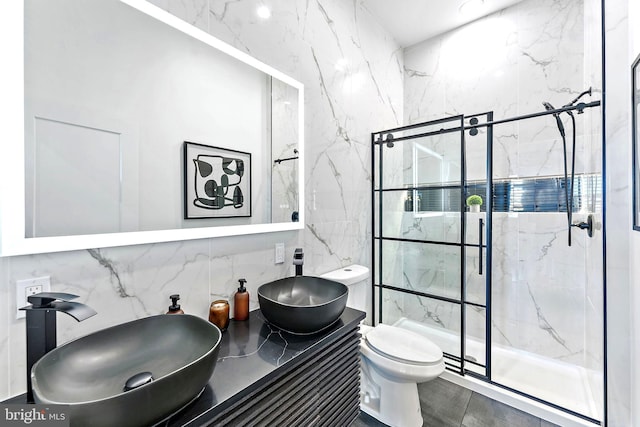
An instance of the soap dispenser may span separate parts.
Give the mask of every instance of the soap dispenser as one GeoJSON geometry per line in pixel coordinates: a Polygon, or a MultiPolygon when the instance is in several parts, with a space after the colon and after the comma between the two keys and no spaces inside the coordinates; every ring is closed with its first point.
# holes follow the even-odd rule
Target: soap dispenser
{"type": "Polygon", "coordinates": [[[245,287],[246,280],[243,278],[239,280],[240,286],[234,296],[234,320],[247,320],[249,313],[249,294],[245,287]]]}
{"type": "Polygon", "coordinates": [[[180,298],[179,294],[175,294],[170,296],[171,302],[172,300],[172,304],[173,305],[169,306],[168,312],[165,314],[184,314],[184,312],[180,307],[180,305],[176,303],[180,298]]]}

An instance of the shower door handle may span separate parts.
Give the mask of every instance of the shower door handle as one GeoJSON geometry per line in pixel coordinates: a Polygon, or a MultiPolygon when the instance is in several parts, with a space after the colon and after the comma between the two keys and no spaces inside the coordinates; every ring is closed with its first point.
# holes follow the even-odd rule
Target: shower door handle
{"type": "Polygon", "coordinates": [[[478,232],[479,238],[479,275],[483,275],[483,230],[484,222],[482,218],[479,218],[479,228],[478,232]]]}

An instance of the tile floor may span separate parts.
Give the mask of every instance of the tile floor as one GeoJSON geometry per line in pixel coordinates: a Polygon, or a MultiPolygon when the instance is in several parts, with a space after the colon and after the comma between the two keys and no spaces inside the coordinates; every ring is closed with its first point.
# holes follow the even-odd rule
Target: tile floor
{"type": "MultiPolygon", "coordinates": [[[[430,382],[419,384],[419,391],[424,427],[552,427],[556,425],[546,421],[449,382],[439,378],[430,382]]],[[[360,416],[351,427],[381,427],[386,426],[363,412],[360,416]]]]}

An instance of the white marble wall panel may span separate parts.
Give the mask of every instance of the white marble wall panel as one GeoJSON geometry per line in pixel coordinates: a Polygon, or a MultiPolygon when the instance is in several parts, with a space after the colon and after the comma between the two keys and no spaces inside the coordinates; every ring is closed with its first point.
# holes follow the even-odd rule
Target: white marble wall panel
{"type": "MultiPolygon", "coordinates": [[[[405,118],[407,123],[417,123],[449,115],[478,113],[493,110],[494,120],[543,110],[542,102],[546,101],[558,108],[591,86],[595,89],[592,98],[586,97],[584,101],[601,98],[600,58],[592,50],[598,48],[597,1],[546,0],[542,1],[525,0],[517,5],[405,50],[405,118]]],[[[567,247],[566,215],[531,213],[527,214],[495,214],[493,221],[493,336],[496,342],[591,368],[602,369],[602,326],[602,293],[602,231],[596,231],[596,239],[588,239],[583,231],[573,230],[573,247],[567,247]]],[[[563,174],[563,145],[553,116],[494,126],[494,179],[521,177],[556,176],[563,174]]],[[[602,161],[599,116],[601,111],[593,110],[576,116],[576,173],[600,173],[602,161]]],[[[484,142],[486,135],[482,129],[477,137],[466,135],[467,177],[471,180],[485,178],[485,149],[484,142]]],[[[477,273],[478,255],[473,251],[467,254],[467,297],[475,301],[483,298],[483,282],[477,273]]],[[[467,239],[476,242],[477,226],[467,218],[467,239]]],[[[571,122],[565,114],[563,118],[571,151],[571,122]]],[[[419,308],[415,313],[404,312],[408,317],[423,318],[423,310],[419,308]]],[[[455,315],[447,326],[454,330],[459,327],[455,315]]],[[[417,267],[405,258],[405,269],[412,271],[417,267]]],[[[574,215],[576,221],[586,219],[585,215],[574,215]]],[[[399,303],[395,305],[407,311],[408,305],[399,303]]],[[[411,220],[412,232],[419,229],[411,220]]],[[[447,315],[439,318],[446,324],[447,315]]]]}
{"type": "Polygon", "coordinates": [[[460,279],[461,261],[460,248],[453,246],[413,243],[405,243],[402,245],[403,257],[405,264],[402,280],[393,284],[399,287],[446,297],[460,299],[460,279]]]}
{"type": "Polygon", "coordinates": [[[410,294],[387,290],[383,290],[382,317],[384,323],[391,324],[402,318],[406,318],[439,328],[445,329],[453,335],[459,335],[460,327],[460,305],[452,303],[425,298],[410,294]]]}
{"type": "Polygon", "coordinates": [[[522,292],[517,303],[520,336],[516,347],[539,354],[569,361],[583,365],[584,332],[584,285],[585,279],[584,250],[584,240],[586,236],[575,234],[571,248],[567,247],[566,238],[566,218],[561,214],[542,214],[543,218],[533,217],[534,214],[520,214],[519,219],[519,247],[517,272],[519,284],[527,292],[522,292]]]}
{"type": "Polygon", "coordinates": [[[189,313],[206,316],[210,302],[218,298],[231,298],[241,276],[247,279],[251,309],[257,308],[256,290],[260,284],[292,274],[291,260],[295,246],[305,249],[305,273],[318,274],[352,263],[371,265],[370,132],[402,125],[402,52],[359,4],[333,0],[307,2],[282,0],[270,2],[272,18],[264,21],[255,14],[259,1],[153,0],[155,4],[297,79],[305,84],[306,228],[305,233],[291,232],[51,254],[0,259],[0,291],[8,308],[0,330],[0,377],[8,379],[0,385],[0,399],[24,392],[24,321],[12,320],[15,280],[44,275],[52,277],[52,290],[75,292],[99,312],[98,316],[81,323],[59,316],[59,337],[61,341],[129,320],[166,311],[171,293],[181,293],[181,306],[189,313]],[[286,244],[285,264],[274,265],[274,245],[278,241],[286,244]]]}
{"type": "Polygon", "coordinates": [[[350,260],[368,264],[370,257],[367,247],[371,224],[370,209],[370,133],[375,130],[394,127],[402,123],[402,57],[394,41],[382,31],[365,10],[358,5],[335,1],[293,2],[280,0],[270,3],[272,17],[268,21],[256,18],[255,11],[260,2],[252,1],[231,2],[210,1],[210,33],[305,83],[305,103],[307,119],[305,129],[306,170],[305,183],[307,190],[306,210],[308,226],[305,235],[305,247],[315,270],[321,272],[336,268],[350,260]]]}
{"type": "Polygon", "coordinates": [[[247,278],[247,288],[250,293],[250,309],[258,308],[256,292],[259,285],[291,274],[289,262],[274,266],[274,241],[286,242],[286,260],[292,259],[298,233],[291,232],[278,235],[244,236],[234,238],[212,239],[92,250],[7,258],[1,259],[8,265],[5,289],[10,289],[6,300],[10,302],[8,332],[5,338],[10,344],[1,346],[10,355],[8,369],[9,387],[6,396],[22,393],[25,386],[25,324],[23,319],[15,320],[15,292],[11,290],[17,280],[30,277],[50,276],[52,291],[73,293],[82,296],[79,300],[95,309],[98,315],[79,323],[64,314],[58,314],[58,342],[64,342],[112,325],[148,316],[165,313],[170,304],[169,295],[176,293],[181,295],[180,305],[186,313],[207,318],[210,301],[222,298],[232,300],[240,278],[247,278]]]}
{"type": "Polygon", "coordinates": [[[637,254],[637,246],[631,220],[631,153],[630,96],[631,90],[630,65],[638,53],[631,50],[630,37],[640,24],[640,16],[632,14],[636,1],[612,0],[605,3],[605,29],[606,51],[605,65],[606,81],[606,158],[607,162],[606,179],[607,198],[606,202],[607,280],[607,362],[608,424],[612,426],[623,426],[636,425],[639,412],[636,396],[639,387],[636,367],[637,334],[638,328],[633,297],[637,288],[638,277],[629,274],[638,258],[630,258],[629,254],[637,254]]]}
{"type": "MultiPolygon", "coordinates": [[[[585,246],[598,245],[597,240],[588,239],[584,231],[574,229],[572,247],[567,247],[566,215],[533,213],[505,214],[496,213],[493,219],[493,251],[494,257],[492,305],[494,334],[495,342],[548,357],[562,360],[592,368],[602,363],[602,353],[596,349],[602,345],[601,327],[588,330],[602,319],[601,308],[597,306],[601,300],[595,289],[589,291],[585,285],[589,271],[588,264],[601,264],[601,259],[587,259],[585,246]],[[585,321],[585,316],[591,316],[591,320],[585,321]]],[[[431,245],[404,244],[395,250],[402,253],[403,270],[390,268],[385,269],[385,281],[395,281],[396,286],[458,298],[460,264],[458,256],[431,245]]],[[[393,301],[391,313],[400,310],[398,315],[417,320],[434,318],[430,313],[438,313],[438,325],[459,332],[460,320],[448,304],[392,292],[385,301],[393,301]]],[[[478,254],[472,247],[467,254],[467,299],[484,302],[484,278],[477,271],[478,254]]],[[[468,324],[472,331],[475,325],[468,324]]]]}
{"type": "MultiPolygon", "coordinates": [[[[595,25],[589,5],[589,19],[585,18],[585,6],[595,2],[545,0],[541,2],[529,0],[407,49],[405,53],[405,105],[404,114],[408,123],[416,123],[455,114],[469,114],[494,111],[495,120],[544,110],[542,101],[549,102],[556,107],[564,105],[590,86],[594,87],[594,99],[599,99],[599,67],[591,51],[585,56],[585,49],[592,48],[595,42],[592,35],[597,26],[585,28],[585,25],[595,25]]],[[[515,123],[497,125],[494,129],[495,153],[494,174],[496,178],[559,175],[562,171],[562,144],[553,118],[547,117],[515,123]]],[[[600,172],[600,163],[590,161],[593,147],[589,141],[578,140],[576,171],[585,171],[584,164],[588,164],[591,172],[600,172]]],[[[578,116],[577,135],[591,134],[596,128],[585,116],[578,116]],[[589,122],[589,127],[581,126],[581,122],[589,122]]],[[[484,154],[470,149],[467,163],[471,165],[484,154]]],[[[482,171],[471,167],[468,171],[469,180],[482,175],[482,171]]],[[[568,116],[563,116],[568,133],[570,126],[568,116]]]]}

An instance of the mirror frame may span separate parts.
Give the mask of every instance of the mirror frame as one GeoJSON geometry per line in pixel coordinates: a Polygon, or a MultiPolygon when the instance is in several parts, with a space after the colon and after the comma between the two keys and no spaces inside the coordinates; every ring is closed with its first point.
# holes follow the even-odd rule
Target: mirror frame
{"type": "Polygon", "coordinates": [[[4,54],[3,60],[10,67],[0,67],[0,91],[3,95],[0,104],[0,114],[3,119],[3,140],[0,144],[0,256],[7,256],[144,244],[284,231],[300,230],[304,228],[304,90],[303,84],[193,26],[145,0],[119,0],[124,3],[244,63],[292,86],[298,90],[299,165],[298,170],[299,222],[207,227],[68,236],[25,238],[25,224],[24,81],[24,1],[5,1],[0,7],[0,49],[4,54]]]}

